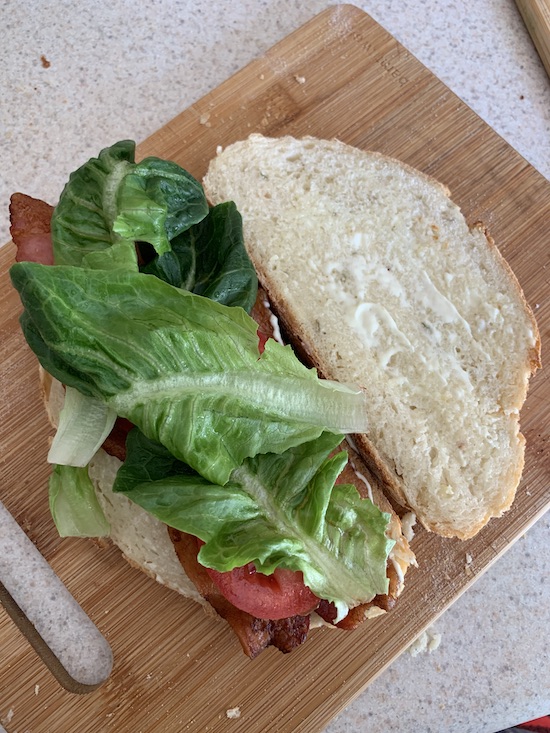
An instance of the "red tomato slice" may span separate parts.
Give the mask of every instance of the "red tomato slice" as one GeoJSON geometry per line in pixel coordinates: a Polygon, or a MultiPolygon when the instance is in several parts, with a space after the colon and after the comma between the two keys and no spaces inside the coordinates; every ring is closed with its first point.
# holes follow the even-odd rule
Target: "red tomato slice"
{"type": "MultiPolygon", "coordinates": [[[[297,615],[307,615],[318,606],[319,600],[304,583],[302,573],[278,568],[270,576],[257,572],[252,562],[247,565],[227,572],[219,572],[209,568],[205,568],[210,577],[224,597],[236,607],[257,618],[273,620],[287,618],[297,615]]],[[[198,539],[199,546],[204,544],[198,539]]]]}
{"type": "Polygon", "coordinates": [[[263,353],[265,349],[265,345],[269,337],[268,335],[267,335],[258,328],[257,331],[259,341],[258,346],[260,355],[261,354],[263,353]]]}

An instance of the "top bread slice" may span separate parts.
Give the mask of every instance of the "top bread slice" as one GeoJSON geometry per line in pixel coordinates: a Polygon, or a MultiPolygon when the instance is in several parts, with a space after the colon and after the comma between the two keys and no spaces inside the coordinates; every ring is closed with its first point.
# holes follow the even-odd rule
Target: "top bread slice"
{"type": "Polygon", "coordinates": [[[246,246],[271,303],[296,348],[324,377],[362,385],[369,397],[369,432],[354,439],[370,468],[381,478],[397,502],[413,510],[425,527],[444,536],[472,537],[491,519],[510,508],[523,469],[525,441],[519,430],[519,412],[526,396],[529,377],[540,364],[540,341],[537,325],[515,277],[482,226],[469,227],[443,185],[400,162],[375,153],[364,152],[334,140],[267,138],[256,134],[217,153],[203,182],[211,204],[233,199],[242,215],[246,246]]]}

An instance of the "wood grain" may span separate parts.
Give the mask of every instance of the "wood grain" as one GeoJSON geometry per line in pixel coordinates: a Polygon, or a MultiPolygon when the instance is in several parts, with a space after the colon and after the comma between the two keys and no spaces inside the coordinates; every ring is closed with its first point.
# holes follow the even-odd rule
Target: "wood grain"
{"type": "Polygon", "coordinates": [[[550,77],[550,0],[516,0],[516,4],[548,74],[550,77]]]}
{"type": "MultiPolygon", "coordinates": [[[[18,330],[19,301],[5,274],[14,257],[12,246],[0,250],[1,283],[0,371],[4,392],[1,410],[1,497],[112,645],[115,661],[113,676],[104,686],[86,696],[75,696],[60,688],[4,613],[0,613],[0,646],[2,650],[0,724],[10,708],[14,714],[7,730],[48,731],[171,733],[177,731],[226,731],[233,727],[251,732],[308,733],[320,730],[483,572],[543,513],[550,503],[550,463],[548,459],[550,409],[548,369],[536,375],[521,420],[528,444],[524,477],[513,508],[468,542],[445,540],[419,530],[413,544],[420,567],[409,574],[405,591],[395,611],[350,633],[322,629],[312,632],[307,644],[286,657],[270,648],[253,662],[246,659],[224,623],[206,616],[201,608],[160,587],[129,567],[114,548],[103,550],[84,540],[59,540],[48,515],[46,489],[48,469],[45,460],[50,432],[41,406],[35,361],[18,330]],[[226,710],[239,706],[241,718],[228,721],[226,710]],[[466,554],[474,560],[466,567],[466,554]]],[[[174,159],[200,177],[217,148],[252,133],[334,136],[362,148],[371,148],[399,158],[447,183],[469,221],[484,220],[514,269],[538,318],[543,341],[549,336],[550,214],[550,184],[371,18],[352,6],[334,6],[322,13],[177,117],[139,146],[140,156],[152,154],[174,159]]]]}

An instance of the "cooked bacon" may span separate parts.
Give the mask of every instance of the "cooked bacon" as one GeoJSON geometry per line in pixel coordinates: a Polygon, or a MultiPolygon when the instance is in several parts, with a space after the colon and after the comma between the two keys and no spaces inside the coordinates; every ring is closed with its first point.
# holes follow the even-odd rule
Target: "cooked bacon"
{"type": "Polygon", "coordinates": [[[11,196],[9,209],[10,213],[10,232],[17,249],[16,261],[30,261],[50,265],[54,263],[50,229],[53,207],[45,202],[20,193],[16,193],[11,196]]]}
{"type": "Polygon", "coordinates": [[[123,462],[126,458],[126,439],[129,431],[134,427],[132,423],[124,418],[118,417],[111,432],[103,444],[102,447],[108,454],[114,456],[123,462]]]}
{"type": "Polygon", "coordinates": [[[305,641],[309,628],[309,616],[299,616],[273,621],[256,618],[232,605],[219,591],[202,565],[197,561],[198,545],[195,537],[169,527],[168,532],[178,557],[187,575],[194,584],[200,594],[231,627],[239,640],[244,651],[250,658],[254,658],[263,650],[269,646],[273,646],[285,653],[289,652],[305,641]]]}
{"type": "Polygon", "coordinates": [[[267,302],[267,295],[263,289],[259,286],[257,297],[254,305],[250,313],[251,317],[255,320],[258,325],[258,331],[267,337],[273,337],[273,326],[271,320],[272,315],[266,304],[267,302]]]}

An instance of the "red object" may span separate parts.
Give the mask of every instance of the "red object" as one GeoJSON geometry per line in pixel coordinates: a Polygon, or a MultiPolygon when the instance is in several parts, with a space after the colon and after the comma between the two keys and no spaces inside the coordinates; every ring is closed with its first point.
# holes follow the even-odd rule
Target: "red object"
{"type": "Polygon", "coordinates": [[[14,193],[10,201],[10,231],[13,241],[17,248],[16,261],[29,261],[52,265],[54,260],[50,228],[51,217],[53,212],[53,207],[42,201],[20,193],[14,193]]]}
{"type": "Polygon", "coordinates": [[[544,717],[524,723],[516,727],[535,733],[546,733],[550,732],[550,716],[544,716],[544,717]]]}
{"type": "Polygon", "coordinates": [[[267,335],[262,331],[258,328],[257,333],[259,341],[258,346],[260,355],[261,354],[263,353],[265,349],[265,345],[269,337],[268,335],[267,335]]]}
{"type": "MultiPolygon", "coordinates": [[[[275,620],[291,617],[297,615],[307,615],[319,605],[319,600],[303,582],[302,573],[280,568],[276,569],[271,576],[256,571],[253,562],[247,565],[227,572],[219,572],[209,568],[204,568],[222,595],[237,608],[246,612],[257,618],[275,620]]],[[[197,539],[199,546],[205,543],[197,539]]]]}

